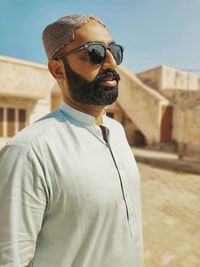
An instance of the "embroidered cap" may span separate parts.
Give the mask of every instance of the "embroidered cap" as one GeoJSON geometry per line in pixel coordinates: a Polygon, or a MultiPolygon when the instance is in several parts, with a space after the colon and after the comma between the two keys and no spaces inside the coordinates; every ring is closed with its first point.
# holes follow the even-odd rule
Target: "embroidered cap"
{"type": "Polygon", "coordinates": [[[95,20],[105,27],[106,27],[102,21],[98,18],[94,16],[90,15],[84,15],[78,14],[76,15],[64,16],[53,23],[48,25],[44,30],[42,35],[43,43],[47,56],[49,60],[53,58],[58,51],[74,40],[74,31],[76,30],[85,24],[89,19],[93,19],[95,20]]]}

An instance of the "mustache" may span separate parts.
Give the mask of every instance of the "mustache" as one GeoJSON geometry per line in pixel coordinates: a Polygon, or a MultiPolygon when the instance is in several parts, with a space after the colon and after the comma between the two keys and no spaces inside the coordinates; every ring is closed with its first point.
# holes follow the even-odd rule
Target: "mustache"
{"type": "Polygon", "coordinates": [[[116,71],[112,70],[107,70],[99,74],[95,77],[94,82],[100,82],[108,78],[110,78],[117,81],[117,82],[121,80],[121,77],[120,76],[116,71]]]}

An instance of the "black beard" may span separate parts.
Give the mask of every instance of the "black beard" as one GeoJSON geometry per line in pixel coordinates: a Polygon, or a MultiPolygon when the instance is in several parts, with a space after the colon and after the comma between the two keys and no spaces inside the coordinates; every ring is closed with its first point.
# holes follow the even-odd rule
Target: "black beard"
{"type": "Polygon", "coordinates": [[[89,81],[73,70],[72,69],[66,59],[63,60],[63,61],[69,89],[72,99],[79,103],[85,104],[92,105],[104,106],[109,105],[115,102],[118,96],[118,82],[120,79],[120,77],[118,73],[110,69],[108,69],[101,73],[97,75],[93,81],[89,81]],[[113,78],[117,81],[117,85],[113,87],[108,87],[99,85],[101,84],[99,83],[107,78],[113,78]]]}

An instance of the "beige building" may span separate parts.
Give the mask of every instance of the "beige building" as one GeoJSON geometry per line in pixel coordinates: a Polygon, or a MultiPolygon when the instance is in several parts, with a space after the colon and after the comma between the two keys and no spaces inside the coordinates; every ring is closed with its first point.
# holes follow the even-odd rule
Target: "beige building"
{"type": "MultiPolygon", "coordinates": [[[[141,146],[147,145],[152,147],[162,148],[164,144],[173,144],[173,147],[178,147],[179,155],[197,155],[200,151],[200,124],[197,118],[200,113],[199,102],[200,82],[199,78],[187,73],[181,72],[172,68],[162,66],[136,75],[129,69],[120,66],[118,70],[121,77],[119,98],[116,103],[106,108],[107,115],[121,122],[125,129],[129,143],[132,145],[141,146]]],[[[59,104],[61,99],[60,90],[57,84],[50,74],[46,66],[16,59],[0,56],[0,146],[2,147],[11,137],[25,126],[29,124],[56,108],[59,104]]]]}
{"type": "Polygon", "coordinates": [[[49,74],[45,66],[11,58],[1,56],[0,59],[0,145],[1,147],[16,133],[24,127],[50,111],[51,107],[51,88],[55,83],[53,79],[49,74]]]}
{"type": "Polygon", "coordinates": [[[152,87],[156,91],[160,94],[167,98],[171,102],[173,110],[172,123],[172,138],[171,140],[175,142],[177,146],[177,150],[180,156],[193,156],[200,159],[200,119],[199,121],[200,113],[200,78],[196,76],[189,73],[165,66],[161,66],[156,68],[142,72],[137,75],[144,83],[152,87]]]}

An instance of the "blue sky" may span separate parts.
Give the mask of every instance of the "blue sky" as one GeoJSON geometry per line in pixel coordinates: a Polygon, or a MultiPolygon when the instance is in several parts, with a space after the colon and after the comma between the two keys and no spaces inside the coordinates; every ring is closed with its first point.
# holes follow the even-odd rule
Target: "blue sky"
{"type": "MultiPolygon", "coordinates": [[[[123,65],[128,67],[137,72],[152,68],[162,64],[167,65],[181,69],[200,69],[200,0],[96,0],[0,0],[0,54],[31,61],[46,64],[47,62],[42,44],[41,37],[42,32],[46,25],[65,15],[79,13],[92,14],[100,17],[106,24],[110,30],[114,39],[125,47],[125,55],[123,65]]],[[[195,74],[200,74],[200,71],[195,74]]]]}

